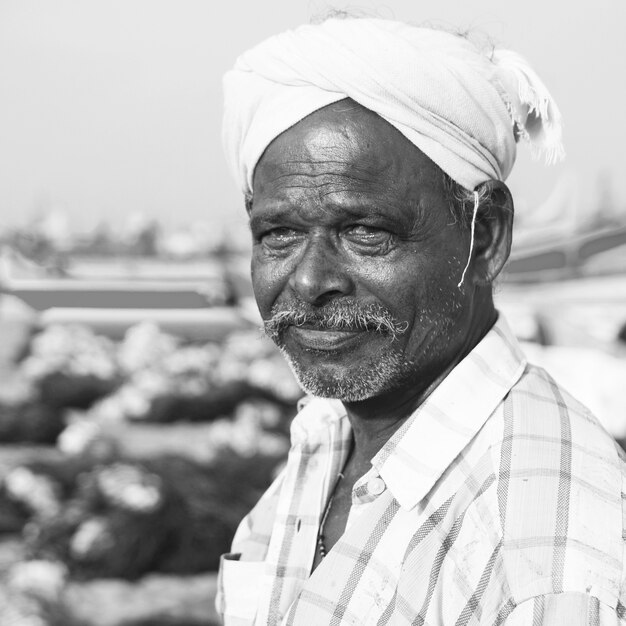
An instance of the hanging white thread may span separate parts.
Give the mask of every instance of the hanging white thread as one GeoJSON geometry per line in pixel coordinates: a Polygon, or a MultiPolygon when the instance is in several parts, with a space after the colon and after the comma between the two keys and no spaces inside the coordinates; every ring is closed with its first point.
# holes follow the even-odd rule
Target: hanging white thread
{"type": "Polygon", "coordinates": [[[472,256],[474,244],[475,227],[475,223],[479,204],[479,195],[477,191],[473,191],[474,199],[474,204],[471,225],[471,236],[469,253],[467,261],[465,266],[460,280],[457,286],[460,289],[463,283],[467,269],[468,270],[472,256]]]}

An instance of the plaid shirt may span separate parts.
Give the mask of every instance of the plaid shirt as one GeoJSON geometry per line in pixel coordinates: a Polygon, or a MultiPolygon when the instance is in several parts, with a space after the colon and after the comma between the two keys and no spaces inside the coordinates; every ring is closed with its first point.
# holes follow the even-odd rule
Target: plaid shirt
{"type": "Polygon", "coordinates": [[[346,460],[352,431],[342,405],[335,401],[312,399],[301,410],[292,425],[292,447],[285,470],[239,527],[231,555],[223,555],[217,603],[227,625],[432,625],[599,625],[626,623],[624,551],[624,460],[616,445],[585,407],[556,385],[547,372],[528,364],[502,317],[477,347],[457,366],[374,457],[371,469],[355,484],[346,532],[311,575],[320,521],[336,476],[346,460]]]}

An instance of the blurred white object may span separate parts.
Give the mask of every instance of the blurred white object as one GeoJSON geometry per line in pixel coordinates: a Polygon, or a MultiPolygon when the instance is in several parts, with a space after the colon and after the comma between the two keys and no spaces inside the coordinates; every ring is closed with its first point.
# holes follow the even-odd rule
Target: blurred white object
{"type": "Polygon", "coordinates": [[[51,601],[57,600],[65,586],[67,579],[67,569],[62,563],[42,560],[31,560],[14,565],[9,573],[8,584],[10,589],[29,595],[51,601]]]}
{"type": "Polygon", "coordinates": [[[98,422],[86,419],[74,418],[70,422],[59,436],[57,440],[57,447],[65,454],[72,456],[79,456],[87,451],[90,445],[97,439],[100,434],[103,426],[98,422]]]}
{"type": "Polygon", "coordinates": [[[47,476],[42,474],[36,474],[26,467],[18,466],[11,471],[4,479],[4,487],[9,495],[14,499],[20,502],[32,512],[36,517],[52,517],[58,514],[61,506],[61,497],[59,486],[47,476]]]}
{"type": "Polygon", "coordinates": [[[75,560],[87,560],[95,553],[99,555],[110,549],[115,545],[115,541],[105,517],[100,518],[91,518],[84,521],[79,525],[71,539],[69,545],[70,553],[75,560]]]}
{"type": "Polygon", "coordinates": [[[546,369],[556,381],[592,411],[610,434],[617,438],[626,438],[626,394],[623,389],[626,382],[626,360],[590,348],[555,346],[542,346],[532,343],[523,343],[522,347],[529,361],[546,369]]]}
{"type": "Polygon", "coordinates": [[[120,364],[126,371],[131,373],[149,366],[157,360],[168,354],[173,353],[179,345],[179,340],[175,337],[161,331],[159,327],[153,322],[146,321],[128,329],[118,353],[118,359],[120,364]]]}
{"type": "Polygon", "coordinates": [[[56,324],[48,327],[32,339],[30,347],[30,355],[22,362],[21,369],[26,377],[35,380],[43,377],[53,372],[62,372],[70,375],[83,376],[93,376],[105,380],[111,380],[117,373],[117,365],[115,359],[115,350],[113,342],[108,338],[96,334],[87,327],[80,325],[66,325],[56,324]]]}

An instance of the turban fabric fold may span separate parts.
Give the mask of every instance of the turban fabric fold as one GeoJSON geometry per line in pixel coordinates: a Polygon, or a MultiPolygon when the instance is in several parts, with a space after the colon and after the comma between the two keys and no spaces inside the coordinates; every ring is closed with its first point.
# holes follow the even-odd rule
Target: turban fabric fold
{"type": "Polygon", "coordinates": [[[560,113],[545,86],[521,56],[508,50],[491,50],[486,54],[465,38],[442,31],[381,19],[349,18],[328,20],[318,25],[306,25],[270,38],[240,56],[235,65],[224,77],[225,102],[223,136],[226,157],[244,193],[251,192],[254,169],[264,151],[274,138],[314,111],[339,100],[350,98],[384,118],[458,183],[470,190],[489,179],[505,180],[514,165],[518,138],[529,140],[534,153],[545,156],[549,162],[562,157],[560,113]]]}

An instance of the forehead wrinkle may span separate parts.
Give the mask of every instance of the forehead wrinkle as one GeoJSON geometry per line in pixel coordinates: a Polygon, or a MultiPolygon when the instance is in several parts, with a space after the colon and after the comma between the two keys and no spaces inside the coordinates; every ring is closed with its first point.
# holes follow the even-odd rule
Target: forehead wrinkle
{"type": "MultiPolygon", "coordinates": [[[[280,161],[280,166],[304,166],[308,168],[314,168],[321,165],[337,165],[342,173],[354,171],[359,172],[366,176],[374,176],[382,174],[390,169],[393,164],[393,158],[388,158],[382,163],[373,163],[374,159],[367,158],[369,155],[362,155],[358,162],[355,158],[346,158],[330,159],[324,158],[288,159],[286,158],[280,161]],[[367,163],[359,163],[365,158],[367,163]]],[[[381,160],[379,155],[378,159],[381,160]]]]}
{"type": "MultiPolygon", "coordinates": [[[[309,187],[319,190],[324,196],[329,192],[323,192],[324,188],[335,187],[335,191],[347,193],[353,192],[362,193],[388,193],[396,190],[396,186],[390,186],[388,181],[382,180],[371,168],[354,166],[350,170],[342,169],[338,170],[306,172],[300,171],[279,173],[273,176],[264,176],[263,186],[267,188],[263,193],[269,193],[291,189],[303,189],[309,187]],[[355,183],[352,187],[350,182],[355,183]],[[291,180],[295,182],[285,182],[291,180]]],[[[344,164],[341,162],[329,162],[333,164],[344,164]]]]}
{"type": "MultiPolygon", "coordinates": [[[[304,184],[304,181],[282,182],[286,179],[291,179],[292,175],[282,175],[271,181],[269,186],[274,187],[274,183],[278,184],[277,192],[285,191],[293,189],[302,190],[310,189],[312,191],[316,190],[324,195],[331,193],[356,193],[361,194],[370,192],[376,194],[388,191],[393,191],[389,186],[379,181],[373,181],[367,177],[348,176],[342,175],[336,180],[323,180],[329,177],[336,177],[337,175],[325,173],[326,174],[315,174],[293,175],[294,177],[312,180],[311,184],[304,184]],[[357,185],[351,184],[349,183],[357,183],[357,185]]],[[[274,190],[270,189],[264,193],[270,193],[274,190]]]]}
{"type": "Polygon", "coordinates": [[[329,214],[336,211],[345,211],[346,217],[354,213],[360,217],[377,214],[392,219],[401,218],[402,215],[408,216],[414,230],[423,230],[426,214],[433,209],[434,196],[438,190],[431,182],[421,185],[417,194],[412,193],[404,194],[404,185],[390,185],[388,180],[375,179],[332,172],[314,173],[283,173],[265,183],[266,187],[260,195],[264,198],[265,209],[275,207],[277,211],[270,211],[273,215],[292,210],[303,201],[302,196],[296,197],[290,195],[290,190],[296,190],[305,194],[310,193],[309,198],[314,201],[321,214],[329,214]],[[351,207],[361,207],[361,211],[350,211],[351,207]],[[371,212],[375,206],[380,210],[371,212]],[[351,186],[350,181],[359,183],[351,186]],[[317,178],[315,184],[309,183],[317,178]],[[331,196],[337,196],[333,201],[331,196]]]}

